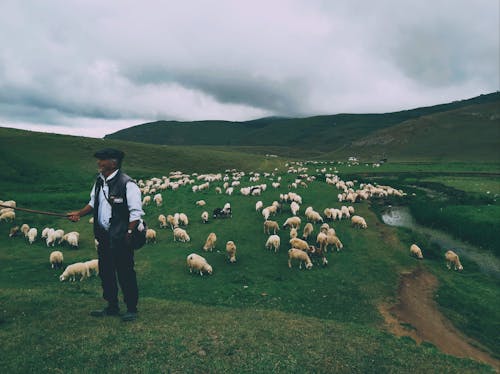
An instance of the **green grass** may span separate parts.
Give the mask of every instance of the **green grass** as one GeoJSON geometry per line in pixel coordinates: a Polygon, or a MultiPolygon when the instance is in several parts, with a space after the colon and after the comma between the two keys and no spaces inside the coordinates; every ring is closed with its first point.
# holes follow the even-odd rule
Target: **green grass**
{"type": "MultiPolygon", "coordinates": [[[[30,246],[24,239],[7,237],[11,224],[0,223],[0,340],[0,366],[7,372],[217,372],[471,372],[489,372],[488,367],[470,360],[446,356],[430,344],[417,345],[409,338],[398,338],[386,333],[377,305],[395,299],[400,271],[413,269],[420,263],[408,256],[408,238],[398,236],[399,231],[381,224],[370,203],[355,204],[357,213],[365,217],[370,228],[356,231],[347,221],[336,222],[334,226],[345,247],[343,251],[330,254],[327,268],[317,264],[309,271],[287,268],[287,231],[280,231],[283,246],[278,254],[270,253],[264,247],[263,219],[255,210],[255,202],[262,199],[267,206],[287,189],[273,190],[269,187],[262,197],[215,195],[214,190],[193,194],[188,187],[163,193],[164,207],[145,207],[147,223],[158,232],[158,242],[146,246],[135,254],[140,292],[140,320],[127,326],[112,318],[101,320],[89,317],[89,311],[102,306],[100,282],[95,278],[79,283],[60,283],[58,277],[62,271],[51,270],[48,260],[50,250],[40,240],[30,246]],[[170,229],[158,229],[157,215],[183,211],[189,216],[191,243],[174,243],[170,229]],[[188,272],[185,262],[187,255],[193,252],[204,255],[214,268],[214,275],[201,277],[188,272]],[[221,206],[229,200],[233,208],[233,218],[201,224],[200,213],[221,206]],[[211,230],[218,235],[217,251],[204,254],[200,248],[211,230]],[[229,264],[225,258],[224,243],[233,239],[237,246],[237,264],[229,264]],[[194,201],[204,199],[209,204],[204,209],[196,207],[194,201]]],[[[13,199],[21,206],[65,212],[87,204],[95,167],[91,154],[102,146],[124,147],[127,153],[123,169],[134,177],[160,177],[174,170],[223,172],[227,168],[279,170],[283,177],[282,186],[286,186],[295,176],[284,174],[283,159],[267,159],[257,153],[233,152],[200,147],[167,147],[31,133],[0,129],[14,144],[2,143],[5,169],[0,182],[2,200],[13,199]],[[58,149],[55,155],[44,153],[46,144],[58,149]],[[20,158],[18,149],[26,149],[28,158],[20,158]]],[[[423,262],[443,280],[446,290],[440,291],[438,301],[453,323],[494,352],[500,347],[491,327],[498,321],[498,285],[483,277],[477,268],[465,261],[465,273],[447,272],[440,257],[423,262]]],[[[47,226],[81,232],[80,250],[63,249],[66,264],[96,258],[91,227],[86,218],[75,224],[63,219],[18,213],[16,224],[27,223],[40,229],[47,226]]],[[[326,207],[339,207],[337,191],[319,179],[307,189],[298,189],[304,200],[301,213],[310,205],[320,212],[326,207]]],[[[291,214],[287,208],[275,218],[280,224],[291,214]]]]}
{"type": "Polygon", "coordinates": [[[470,192],[484,194],[493,196],[496,195],[500,195],[500,178],[482,179],[471,177],[448,177],[445,179],[441,177],[432,177],[422,180],[425,182],[437,182],[466,192],[470,192]]]}

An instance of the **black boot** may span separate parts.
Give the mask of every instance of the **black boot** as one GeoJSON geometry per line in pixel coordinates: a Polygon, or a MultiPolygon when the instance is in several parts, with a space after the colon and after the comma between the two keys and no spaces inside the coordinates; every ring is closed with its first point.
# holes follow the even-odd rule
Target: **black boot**
{"type": "Polygon", "coordinates": [[[127,310],[127,311],[122,317],[122,321],[126,322],[131,321],[137,320],[138,316],[137,310],[127,310]]]}
{"type": "Polygon", "coordinates": [[[119,309],[117,305],[108,305],[108,306],[100,310],[95,310],[90,312],[90,315],[95,317],[114,316],[118,316],[119,314],[119,309]]]}

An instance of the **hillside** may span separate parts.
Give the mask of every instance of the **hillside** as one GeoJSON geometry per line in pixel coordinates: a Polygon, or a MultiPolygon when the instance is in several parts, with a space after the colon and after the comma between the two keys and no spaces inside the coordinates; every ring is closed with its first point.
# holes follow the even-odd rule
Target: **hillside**
{"type": "MultiPolygon", "coordinates": [[[[445,139],[449,133],[453,133],[455,138],[466,140],[464,146],[468,146],[467,141],[472,140],[469,133],[479,120],[482,124],[488,121],[486,117],[491,117],[491,129],[485,132],[477,131],[469,151],[476,159],[492,157],[490,145],[476,155],[473,146],[482,142],[500,146],[490,136],[495,135],[500,123],[497,117],[500,104],[500,93],[497,92],[451,103],[391,113],[377,114],[342,114],[301,118],[264,118],[259,120],[243,122],[211,121],[182,122],[172,121],[161,121],[139,125],[107,135],[105,139],[116,139],[155,144],[186,145],[257,146],[296,147],[322,152],[334,152],[345,157],[344,148],[356,150],[363,143],[356,143],[363,139],[370,143],[370,153],[386,154],[387,141],[371,141],[366,138],[374,134],[381,136],[379,132],[385,130],[390,132],[397,126],[410,123],[418,127],[422,123],[424,118],[439,122],[433,134],[436,139],[445,139]]],[[[425,145],[428,139],[421,137],[416,145],[417,149],[426,149],[425,157],[432,158],[452,157],[456,152],[455,148],[441,147],[440,152],[437,147],[425,145]]]]}

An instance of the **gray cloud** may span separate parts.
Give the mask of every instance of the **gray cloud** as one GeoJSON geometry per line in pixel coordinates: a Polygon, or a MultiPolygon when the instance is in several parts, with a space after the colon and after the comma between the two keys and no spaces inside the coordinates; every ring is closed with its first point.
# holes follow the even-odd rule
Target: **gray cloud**
{"type": "Polygon", "coordinates": [[[24,127],[50,125],[66,126],[68,132],[103,136],[110,129],[158,119],[196,120],[205,119],[245,120],[270,115],[298,116],[344,112],[384,112],[466,98],[499,89],[499,3],[487,0],[435,0],[430,8],[429,3],[382,0],[372,3],[360,0],[338,2],[286,0],[243,2],[206,0],[178,2],[148,1],[139,3],[132,1],[50,1],[46,2],[3,0],[0,8],[0,124],[20,123],[24,127]]]}

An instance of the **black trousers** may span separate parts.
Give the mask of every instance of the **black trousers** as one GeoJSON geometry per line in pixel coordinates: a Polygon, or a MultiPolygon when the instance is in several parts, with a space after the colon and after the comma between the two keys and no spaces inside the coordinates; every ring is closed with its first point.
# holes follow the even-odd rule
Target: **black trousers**
{"type": "Polygon", "coordinates": [[[118,293],[117,278],[124,297],[124,301],[127,306],[127,310],[131,312],[137,312],[138,294],[138,289],[136,275],[134,268],[134,250],[127,247],[123,241],[116,243],[111,241],[108,233],[104,233],[97,238],[99,242],[98,249],[99,273],[103,290],[103,297],[111,307],[118,306],[118,293]]]}

